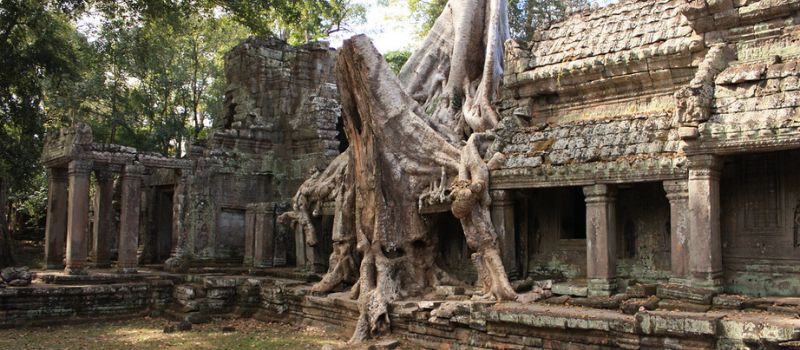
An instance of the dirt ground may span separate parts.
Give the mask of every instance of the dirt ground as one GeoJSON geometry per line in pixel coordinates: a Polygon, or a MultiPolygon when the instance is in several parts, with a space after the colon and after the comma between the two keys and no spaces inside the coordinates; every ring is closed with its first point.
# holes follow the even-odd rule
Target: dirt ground
{"type": "Polygon", "coordinates": [[[113,350],[132,349],[313,349],[320,349],[327,344],[337,349],[344,346],[346,339],[344,335],[334,333],[321,328],[306,326],[297,326],[275,323],[266,323],[250,319],[234,320],[216,320],[208,324],[194,325],[192,331],[169,333],[164,333],[164,327],[177,324],[166,319],[154,318],[143,318],[130,320],[34,328],[0,330],[0,349],[12,349],[16,350],[31,349],[109,349],[113,350]],[[232,331],[222,329],[232,327],[232,331]]]}

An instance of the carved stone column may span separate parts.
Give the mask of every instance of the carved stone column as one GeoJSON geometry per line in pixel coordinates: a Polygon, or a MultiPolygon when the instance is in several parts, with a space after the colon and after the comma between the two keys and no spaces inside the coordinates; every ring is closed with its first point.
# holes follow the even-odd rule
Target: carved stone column
{"type": "Polygon", "coordinates": [[[713,155],[697,155],[689,157],[688,203],[689,209],[689,245],[691,249],[689,253],[689,269],[692,279],[692,285],[696,287],[722,290],[722,255],[720,231],[720,205],[719,182],[721,166],[720,158],[713,155]]]}
{"type": "MultiPolygon", "coordinates": [[[[291,235],[289,228],[276,222],[274,236],[275,234],[275,246],[274,251],[273,266],[286,266],[287,260],[288,241],[291,235]]],[[[273,217],[276,221],[279,216],[285,212],[286,205],[281,204],[277,204],[273,209],[273,217]]]]}
{"type": "Polygon", "coordinates": [[[65,240],[67,235],[68,193],[68,182],[67,169],[59,168],[48,168],[48,196],[45,237],[45,260],[47,269],[64,269],[64,254],[65,240]]]}
{"type": "Polygon", "coordinates": [[[588,290],[589,296],[608,296],[614,293],[617,287],[616,276],[616,261],[617,257],[616,246],[616,232],[615,189],[605,184],[590,185],[583,188],[586,204],[586,217],[587,267],[588,290]]]}
{"type": "Polygon", "coordinates": [[[275,225],[272,208],[272,203],[259,203],[255,212],[254,225],[253,265],[256,267],[272,267],[274,254],[274,227],[275,225]]]}
{"type": "Polygon", "coordinates": [[[180,171],[180,179],[174,190],[173,197],[173,231],[173,247],[170,258],[164,264],[166,270],[173,272],[185,272],[189,266],[189,256],[191,252],[189,238],[189,226],[187,225],[188,215],[188,193],[192,176],[189,170],[184,169],[180,171]]]}
{"type": "Polygon", "coordinates": [[[135,273],[138,265],[137,258],[138,239],[139,231],[141,191],[141,185],[144,169],[142,165],[131,164],[124,167],[122,178],[121,210],[120,231],[117,268],[123,273],[135,273]]]}
{"type": "Polygon", "coordinates": [[[92,162],[88,160],[77,159],[70,162],[68,173],[69,179],[67,233],[66,258],[66,263],[65,272],[74,275],[87,273],[86,269],[87,251],[87,239],[86,239],[88,220],[89,202],[89,177],[92,167],[92,162]]]}
{"type": "Polygon", "coordinates": [[[107,268],[111,266],[110,257],[110,242],[113,226],[113,190],[114,186],[113,181],[113,173],[106,169],[95,170],[96,185],[95,186],[96,191],[94,205],[95,221],[93,239],[93,256],[94,266],[100,268],[107,268]]]}
{"type": "Polygon", "coordinates": [[[670,204],[671,260],[671,283],[688,284],[689,270],[689,225],[688,184],[687,180],[675,180],[673,181],[664,181],[663,186],[670,204]]]}
{"type": "Polygon", "coordinates": [[[308,251],[307,246],[305,243],[305,235],[303,231],[302,225],[296,224],[297,223],[290,225],[290,226],[293,233],[295,248],[296,266],[308,268],[309,264],[313,264],[313,250],[310,257],[306,255],[308,255],[308,251]]]}
{"type": "Polygon", "coordinates": [[[514,223],[514,212],[513,199],[509,190],[494,190],[490,192],[492,198],[491,211],[491,216],[498,239],[498,243],[501,251],[503,264],[510,279],[515,279],[519,278],[518,267],[517,269],[518,261],[516,255],[516,239],[514,223]]]}
{"type": "Polygon", "coordinates": [[[246,208],[245,217],[245,238],[244,249],[243,266],[250,267],[248,266],[253,266],[255,228],[255,221],[257,206],[257,204],[248,204],[246,208]]]}

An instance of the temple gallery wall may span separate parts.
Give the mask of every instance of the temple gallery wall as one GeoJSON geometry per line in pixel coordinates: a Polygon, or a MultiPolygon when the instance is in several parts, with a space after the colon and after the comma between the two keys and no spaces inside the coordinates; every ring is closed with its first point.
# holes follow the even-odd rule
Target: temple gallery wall
{"type": "MultiPolygon", "coordinates": [[[[686,348],[758,347],[751,340],[769,338],[764,334],[734,333],[733,319],[713,310],[748,309],[776,312],[774,345],[800,339],[799,306],[780,298],[800,295],[800,0],[731,1],[625,0],[607,7],[575,14],[536,33],[532,42],[506,41],[502,82],[495,105],[500,118],[488,149],[503,154],[503,161],[489,171],[490,212],[504,269],[517,292],[535,289],[547,297],[530,305],[469,303],[469,289],[480,282],[462,226],[448,205],[420,201],[418,209],[434,236],[431,259],[453,281],[426,296],[432,306],[393,306],[391,313],[398,333],[431,348],[440,342],[460,342],[486,348],[507,344],[542,348],[547,341],[634,348],[659,347],[672,341],[686,348]],[[562,325],[577,321],[568,305],[595,307],[600,313],[569,341],[562,325]],[[655,319],[670,317],[659,309],[687,312],[682,319],[699,321],[675,328],[655,319]],[[444,311],[444,301],[465,302],[444,311]],[[541,304],[565,308],[543,310],[541,304]]],[[[316,243],[301,225],[288,225],[278,218],[292,210],[292,199],[307,178],[317,176],[349,146],[336,79],[337,52],[323,42],[294,47],[275,39],[249,38],[226,55],[225,119],[218,122],[210,139],[192,144],[187,155],[176,159],[140,152],[130,147],[94,143],[89,127],[80,124],[48,135],[42,159],[48,168],[49,188],[45,255],[51,283],[119,271],[129,277],[114,283],[143,283],[135,277],[152,273],[172,282],[144,287],[149,291],[171,290],[161,304],[179,318],[197,312],[254,315],[265,319],[282,315],[335,324],[339,322],[350,332],[359,310],[343,296],[309,292],[308,283],[344,271],[330,292],[348,291],[358,273],[359,255],[340,260],[349,241],[333,234],[341,223],[333,199],[311,208],[316,243]],[[200,275],[204,267],[229,276],[191,282],[174,276],[200,275]],[[206,307],[192,302],[202,289],[206,307]],[[342,261],[355,267],[343,270],[342,261]]],[[[26,297],[18,293],[0,295],[5,300],[26,297]]],[[[155,297],[134,312],[153,308],[155,297]]]]}

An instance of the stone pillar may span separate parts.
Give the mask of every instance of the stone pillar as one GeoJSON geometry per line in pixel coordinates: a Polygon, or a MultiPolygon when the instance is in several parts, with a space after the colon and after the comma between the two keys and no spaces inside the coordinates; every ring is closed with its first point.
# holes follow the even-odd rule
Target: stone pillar
{"type": "MultiPolygon", "coordinates": [[[[275,245],[273,262],[273,266],[286,266],[287,262],[288,240],[291,235],[288,227],[279,223],[275,225],[275,245]]],[[[276,204],[273,208],[273,217],[276,222],[278,217],[285,212],[285,205],[276,204]]]]}
{"type": "Polygon", "coordinates": [[[64,269],[64,254],[65,240],[67,235],[68,195],[68,181],[67,170],[62,168],[48,168],[48,195],[45,240],[45,260],[47,269],[64,269]]]}
{"type": "Polygon", "coordinates": [[[67,231],[66,260],[65,272],[74,275],[87,273],[86,269],[87,251],[87,234],[89,203],[89,177],[93,163],[89,160],[77,159],[70,162],[68,173],[69,179],[67,231]]]}
{"type": "Polygon", "coordinates": [[[616,261],[617,257],[616,246],[616,234],[615,189],[606,184],[597,184],[583,187],[586,204],[586,227],[588,292],[590,296],[608,296],[614,293],[617,287],[616,278],[616,261]]]}
{"type": "Polygon", "coordinates": [[[96,191],[95,195],[94,208],[95,219],[93,239],[93,256],[94,266],[100,268],[107,268],[111,266],[110,257],[110,240],[112,235],[114,214],[113,213],[113,191],[114,187],[113,178],[113,174],[107,169],[95,170],[96,185],[95,186],[96,191]]]}
{"type": "Polygon", "coordinates": [[[490,192],[492,198],[491,211],[491,216],[498,239],[498,242],[502,257],[503,264],[510,279],[516,279],[519,277],[517,268],[518,262],[516,255],[516,241],[514,223],[514,209],[512,197],[510,191],[504,190],[494,190],[490,192]]]}
{"type": "Polygon", "coordinates": [[[255,212],[254,223],[253,265],[256,267],[272,267],[274,254],[274,224],[272,207],[271,203],[259,203],[255,212]]]}
{"type": "Polygon", "coordinates": [[[192,250],[190,246],[188,219],[190,221],[188,209],[188,193],[192,176],[191,172],[186,169],[180,170],[180,179],[174,190],[173,197],[173,246],[170,258],[165,261],[164,266],[167,271],[176,272],[186,272],[189,267],[189,261],[192,250]]]}
{"type": "Polygon", "coordinates": [[[689,253],[689,270],[692,280],[692,286],[718,290],[722,290],[722,255],[720,231],[720,204],[719,183],[721,164],[720,159],[713,155],[697,155],[689,157],[688,206],[689,210],[689,245],[691,249],[689,253]]]}
{"type": "Polygon", "coordinates": [[[173,197],[173,246],[172,257],[178,258],[182,258],[190,252],[189,245],[188,228],[186,223],[188,211],[188,205],[187,201],[188,197],[189,182],[191,175],[190,170],[181,170],[180,179],[174,190],[173,197]]]}
{"type": "MultiPolygon", "coordinates": [[[[290,226],[293,231],[293,235],[295,244],[296,267],[308,267],[309,259],[307,256],[307,247],[305,243],[305,237],[302,226],[302,225],[295,223],[290,226]]],[[[313,253],[312,258],[313,260],[313,253]]]]}
{"type": "Polygon", "coordinates": [[[144,166],[132,164],[125,166],[122,176],[121,210],[120,231],[117,268],[123,273],[135,273],[137,268],[137,256],[140,214],[141,188],[141,183],[144,170],[144,166]]]}
{"type": "Polygon", "coordinates": [[[688,184],[686,180],[676,180],[672,181],[664,181],[663,186],[670,204],[671,260],[671,275],[670,282],[680,284],[688,284],[687,278],[689,277],[689,227],[688,184]]]}
{"type": "Polygon", "coordinates": [[[245,238],[244,249],[243,266],[250,267],[248,266],[253,266],[255,227],[255,215],[257,208],[257,204],[248,204],[246,208],[245,217],[245,238]]]}

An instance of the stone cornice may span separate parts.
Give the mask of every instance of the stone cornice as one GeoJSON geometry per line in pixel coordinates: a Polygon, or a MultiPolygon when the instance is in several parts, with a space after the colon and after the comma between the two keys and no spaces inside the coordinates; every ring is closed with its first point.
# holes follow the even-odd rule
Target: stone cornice
{"type": "Polygon", "coordinates": [[[688,177],[686,160],[683,156],[674,158],[657,158],[628,161],[575,164],[560,166],[543,166],[532,168],[509,168],[491,171],[491,189],[502,189],[577,186],[582,186],[597,183],[624,183],[658,181],[684,178],[688,177]]]}
{"type": "Polygon", "coordinates": [[[789,125],[770,127],[766,126],[750,128],[742,125],[720,124],[707,125],[701,124],[699,140],[692,142],[688,142],[684,150],[687,155],[715,153],[713,154],[731,154],[773,151],[800,148],[800,126],[789,125]]]}

